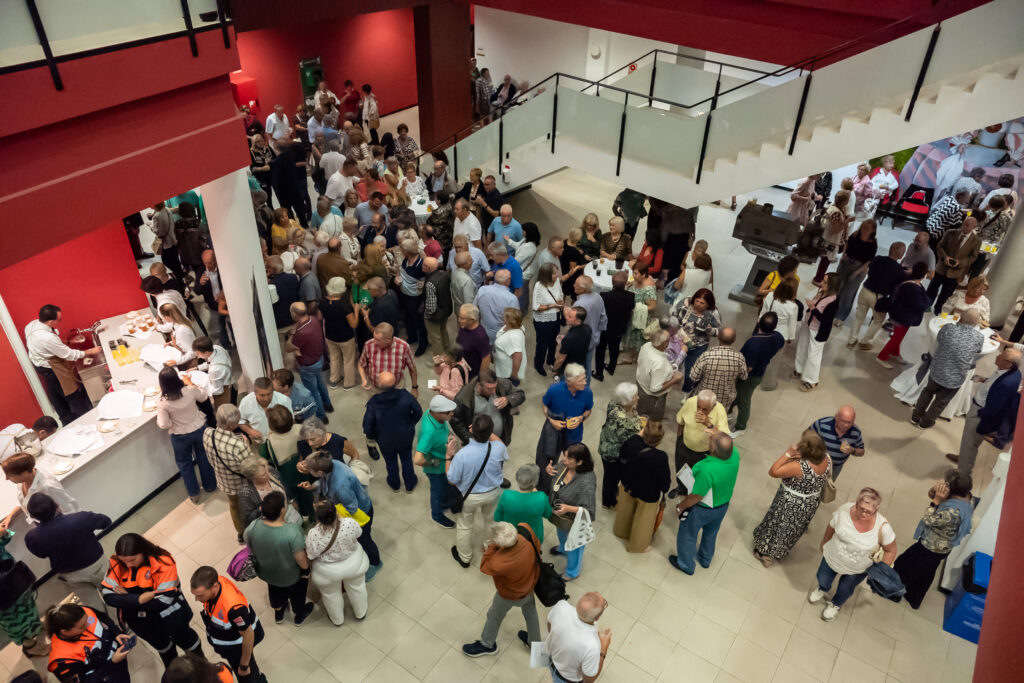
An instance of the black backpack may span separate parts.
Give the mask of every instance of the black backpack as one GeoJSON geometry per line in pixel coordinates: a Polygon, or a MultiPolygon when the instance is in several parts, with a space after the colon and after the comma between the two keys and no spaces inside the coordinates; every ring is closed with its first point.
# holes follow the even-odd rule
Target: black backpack
{"type": "MultiPolygon", "coordinates": [[[[549,607],[569,597],[565,590],[565,581],[555,569],[552,563],[541,561],[540,555],[535,546],[533,546],[536,561],[540,571],[534,590],[535,595],[542,605],[549,607]]],[[[520,523],[517,527],[517,532],[533,545],[533,533],[524,531],[520,523]]]]}

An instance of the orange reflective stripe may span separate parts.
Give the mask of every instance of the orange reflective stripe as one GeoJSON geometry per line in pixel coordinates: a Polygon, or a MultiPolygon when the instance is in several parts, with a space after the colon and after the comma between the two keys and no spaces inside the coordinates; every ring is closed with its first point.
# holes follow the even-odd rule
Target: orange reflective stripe
{"type": "Polygon", "coordinates": [[[61,661],[69,661],[86,663],[91,650],[100,646],[103,629],[97,618],[95,613],[91,608],[83,607],[87,618],[86,630],[75,640],[66,640],[58,635],[51,638],[51,647],[49,658],[48,670],[55,671],[59,666],[61,661]]]}
{"type": "Polygon", "coordinates": [[[234,678],[231,671],[229,667],[228,667],[223,664],[218,664],[218,679],[223,683],[234,683],[234,678]]]}
{"type": "Polygon", "coordinates": [[[119,562],[115,557],[111,557],[111,567],[107,576],[113,583],[104,580],[104,584],[112,587],[119,585],[130,592],[143,592],[147,591],[164,592],[179,590],[180,585],[176,566],[172,558],[168,557],[164,558],[154,558],[135,571],[119,562]]]}

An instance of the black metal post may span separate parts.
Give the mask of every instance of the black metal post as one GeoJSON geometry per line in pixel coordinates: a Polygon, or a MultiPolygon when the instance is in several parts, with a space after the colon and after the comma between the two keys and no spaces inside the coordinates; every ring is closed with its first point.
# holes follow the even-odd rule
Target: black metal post
{"type": "Polygon", "coordinates": [[[32,19],[38,40],[43,51],[48,68],[56,90],[61,91],[64,89],[61,77],[48,40],[35,0],[26,0],[26,4],[32,19]]]}
{"type": "Polygon", "coordinates": [[[217,6],[218,18],[221,28],[225,49],[230,49],[230,38],[224,5],[229,0],[217,0],[217,6]]]}
{"type": "Polygon", "coordinates": [[[626,126],[628,99],[629,94],[627,93],[624,100],[622,114],[621,113],[620,131],[618,143],[618,149],[615,175],[618,176],[620,175],[621,164],[624,144],[624,135],[626,126]]]}
{"type": "Polygon", "coordinates": [[[459,178],[458,167],[457,139],[457,133],[453,138],[453,155],[454,159],[452,161],[453,165],[454,177],[459,178]]]}
{"type": "Polygon", "coordinates": [[[941,25],[937,24],[934,29],[920,70],[915,85],[905,116],[905,122],[909,122],[922,87],[928,70],[941,29],[941,25]]]}
{"type": "Polygon", "coordinates": [[[556,74],[555,85],[555,90],[553,96],[553,109],[551,135],[551,153],[554,154],[555,150],[555,143],[557,123],[558,86],[559,82],[559,76],[556,74]]]}
{"type": "Polygon", "coordinates": [[[181,0],[181,6],[185,25],[190,45],[191,51],[193,57],[198,57],[198,48],[188,2],[188,0],[181,0]]]}
{"type": "Polygon", "coordinates": [[[498,127],[499,135],[499,155],[498,159],[499,163],[499,171],[500,171],[504,158],[503,135],[503,117],[504,107],[502,107],[499,113],[499,129],[498,127]]]}
{"type": "Polygon", "coordinates": [[[652,106],[653,100],[652,101],[655,86],[656,72],[657,54],[655,54],[655,58],[652,64],[652,72],[649,89],[648,100],[648,107],[652,106]]]}
{"type": "Polygon", "coordinates": [[[704,133],[703,135],[699,160],[695,180],[695,184],[699,184],[702,176],[702,171],[709,137],[713,111],[717,108],[717,101],[720,91],[722,66],[720,66],[714,94],[712,98],[710,109],[706,117],[704,133]]]}
{"type": "Polygon", "coordinates": [[[797,113],[792,137],[788,151],[788,155],[793,155],[799,132],[812,79],[814,62],[813,61],[808,69],[808,73],[804,83],[802,94],[797,113]]]}

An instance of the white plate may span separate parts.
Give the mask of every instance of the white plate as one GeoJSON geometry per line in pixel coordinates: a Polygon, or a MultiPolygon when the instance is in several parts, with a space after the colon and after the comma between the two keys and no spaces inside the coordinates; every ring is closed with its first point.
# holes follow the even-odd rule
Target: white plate
{"type": "Polygon", "coordinates": [[[144,391],[144,396],[147,397],[157,396],[160,392],[159,386],[148,386],[144,391]]]}
{"type": "Polygon", "coordinates": [[[74,464],[72,461],[64,459],[59,459],[53,466],[51,470],[54,475],[60,475],[68,473],[74,468],[74,464]]]}
{"type": "Polygon", "coordinates": [[[118,424],[118,420],[102,420],[97,423],[97,431],[104,433],[109,433],[113,431],[117,428],[118,424]]]}

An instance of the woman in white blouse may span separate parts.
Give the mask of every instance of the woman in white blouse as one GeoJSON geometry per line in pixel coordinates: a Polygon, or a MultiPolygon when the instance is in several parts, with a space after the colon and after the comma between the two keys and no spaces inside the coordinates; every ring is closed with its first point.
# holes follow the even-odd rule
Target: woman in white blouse
{"type": "Polygon", "coordinates": [[[825,622],[831,622],[836,618],[842,606],[853,594],[856,588],[866,577],[866,571],[874,562],[873,556],[881,546],[883,553],[882,562],[891,566],[897,554],[895,534],[890,524],[878,511],[882,497],[875,489],[867,487],[861,490],[855,502],[842,505],[834,513],[821,542],[823,557],[817,572],[817,587],[810,592],[808,599],[812,604],[822,602],[838,576],[839,582],[831,601],[826,601],[821,617],[825,622]]]}
{"type": "Polygon", "coordinates": [[[207,420],[196,404],[208,400],[207,390],[193,384],[187,375],[179,377],[177,370],[172,367],[161,368],[158,378],[161,393],[157,403],[157,426],[169,432],[175,460],[188,494],[193,503],[199,503],[199,485],[195,473],[194,465],[198,465],[203,488],[209,493],[217,489],[215,474],[206,454],[203,438],[207,420]]]}
{"type": "Polygon", "coordinates": [[[357,620],[365,618],[368,600],[365,582],[365,574],[369,566],[369,559],[357,541],[363,531],[355,519],[347,517],[339,520],[335,506],[327,500],[320,500],[313,506],[317,524],[308,531],[306,539],[306,553],[312,564],[312,580],[321,592],[323,606],[331,622],[337,626],[344,625],[344,604],[342,591],[343,585],[357,620]]]}
{"type": "Polygon", "coordinates": [[[56,502],[62,513],[68,514],[79,511],[77,501],[67,493],[60,482],[49,472],[37,469],[35,457],[27,453],[16,453],[3,461],[1,466],[6,480],[15,485],[18,506],[12,509],[5,519],[0,523],[5,529],[19,512],[23,512],[28,520],[34,523],[28,512],[27,501],[36,493],[44,493],[56,502]]]}
{"type": "Polygon", "coordinates": [[[355,208],[360,204],[358,192],[354,189],[350,189],[345,192],[343,204],[340,207],[343,213],[343,218],[355,218],[355,208]]]}
{"type": "Polygon", "coordinates": [[[420,197],[427,195],[427,190],[423,178],[417,175],[417,167],[415,162],[410,161],[405,166],[405,175],[400,180],[398,184],[398,191],[405,193],[411,202],[420,197]]]}
{"type": "MultiPolygon", "coordinates": [[[[792,343],[796,337],[802,315],[802,306],[797,298],[798,282],[795,278],[785,278],[775,289],[767,293],[760,313],[774,312],[778,317],[776,331],[783,335],[787,345],[792,343]]],[[[771,391],[777,389],[777,376],[781,353],[777,353],[770,361],[761,384],[762,391],[771,391]]]]}
{"type": "Polygon", "coordinates": [[[560,328],[559,317],[563,303],[563,295],[557,271],[553,263],[546,263],[540,266],[533,290],[533,322],[536,334],[534,361],[534,368],[542,376],[547,376],[543,364],[554,365],[556,340],[560,328]]]}
{"type": "Polygon", "coordinates": [[[195,333],[190,323],[174,304],[167,303],[160,306],[159,313],[164,323],[157,326],[158,331],[171,333],[171,340],[163,346],[168,347],[174,347],[183,355],[178,362],[171,360],[165,362],[165,366],[172,367],[178,365],[183,365],[196,358],[192,347],[196,337],[195,333]]]}
{"type": "Polygon", "coordinates": [[[983,275],[978,275],[970,280],[965,290],[956,290],[944,306],[952,315],[961,315],[968,310],[977,310],[981,318],[980,323],[981,327],[988,327],[990,316],[990,301],[985,294],[989,287],[988,279],[983,275]]]}
{"type": "Polygon", "coordinates": [[[521,380],[525,379],[526,368],[525,363],[526,340],[522,325],[522,315],[519,310],[511,307],[504,310],[504,324],[496,334],[494,345],[495,372],[498,378],[510,379],[513,385],[518,386],[521,380]]]}

